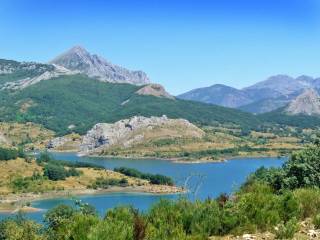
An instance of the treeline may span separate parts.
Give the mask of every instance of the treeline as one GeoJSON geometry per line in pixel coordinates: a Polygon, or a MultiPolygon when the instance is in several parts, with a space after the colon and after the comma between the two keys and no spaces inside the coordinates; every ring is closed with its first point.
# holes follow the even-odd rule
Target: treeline
{"type": "Polygon", "coordinates": [[[60,161],[56,160],[54,160],[50,154],[46,152],[43,152],[38,156],[36,160],[37,164],[44,167],[43,176],[47,177],[50,180],[56,181],[60,180],[64,180],[68,177],[73,176],[79,176],[83,173],[82,172],[76,169],[76,164],[70,164],[67,162],[60,161]],[[66,168],[64,167],[68,167],[68,169],[66,168]]]}
{"type": "Polygon", "coordinates": [[[168,177],[163,175],[157,174],[144,173],[132,168],[120,167],[119,168],[115,168],[114,171],[121,173],[127,176],[143,179],[150,181],[150,183],[160,185],[166,185],[173,186],[174,184],[174,182],[172,178],[168,177]]]}
{"type": "Polygon", "coordinates": [[[96,164],[91,163],[74,161],[74,162],[63,160],[56,160],[47,152],[42,152],[37,158],[37,163],[40,164],[44,162],[47,163],[51,163],[57,165],[61,165],[66,167],[83,168],[91,168],[99,170],[100,169],[105,169],[104,167],[96,164]]]}
{"type": "Polygon", "coordinates": [[[21,158],[25,158],[26,156],[23,150],[23,149],[6,148],[0,147],[0,161],[4,161],[13,160],[19,157],[21,158]]]}
{"type": "Polygon", "coordinates": [[[116,178],[108,178],[98,177],[93,184],[89,186],[89,188],[98,189],[106,189],[112,186],[118,186],[125,187],[129,185],[128,182],[129,181],[125,178],[118,179],[116,178]]]}
{"type": "MultiPolygon", "coordinates": [[[[273,149],[271,148],[258,147],[256,148],[248,146],[239,146],[239,147],[220,149],[210,149],[198,151],[188,152],[181,152],[179,156],[180,157],[188,157],[197,158],[209,156],[213,157],[224,156],[235,156],[239,154],[241,152],[261,152],[272,151],[273,149]]],[[[275,149],[275,150],[279,152],[284,153],[288,152],[288,150],[284,148],[279,148],[275,149]]]]}

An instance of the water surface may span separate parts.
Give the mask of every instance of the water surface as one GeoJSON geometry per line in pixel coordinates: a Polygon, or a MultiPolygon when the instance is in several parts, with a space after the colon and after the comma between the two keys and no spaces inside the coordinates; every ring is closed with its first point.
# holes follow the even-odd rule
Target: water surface
{"type": "MultiPolygon", "coordinates": [[[[177,185],[183,186],[187,183],[188,188],[192,191],[186,196],[192,199],[198,198],[202,199],[215,197],[222,193],[230,193],[238,188],[245,180],[247,176],[261,166],[269,167],[274,166],[280,166],[285,160],[285,158],[244,158],[231,160],[226,162],[216,163],[199,163],[195,164],[183,163],[176,163],[171,161],[148,159],[126,159],[79,157],[73,153],[54,153],[54,158],[62,160],[88,162],[100,165],[110,169],[123,166],[128,167],[135,168],[143,172],[164,174],[173,178],[177,185]]],[[[81,200],[95,206],[99,213],[103,215],[107,209],[121,205],[131,205],[143,211],[147,209],[161,198],[166,198],[173,199],[179,197],[178,195],[161,195],[133,193],[107,193],[107,194],[84,196],[77,197],[81,200]]],[[[30,213],[27,216],[40,222],[45,211],[61,203],[72,204],[75,200],[67,198],[52,199],[36,201],[32,203],[33,207],[44,209],[44,212],[30,213]]],[[[0,214],[0,219],[8,215],[0,214]]]]}

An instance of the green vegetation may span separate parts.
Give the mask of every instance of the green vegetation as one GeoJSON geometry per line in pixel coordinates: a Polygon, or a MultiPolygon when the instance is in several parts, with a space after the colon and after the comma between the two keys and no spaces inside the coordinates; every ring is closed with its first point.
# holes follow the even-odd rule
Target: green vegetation
{"type": "Polygon", "coordinates": [[[100,177],[95,180],[95,182],[88,188],[98,189],[98,188],[102,189],[106,189],[110,187],[111,186],[119,186],[124,187],[128,186],[128,180],[124,178],[120,179],[112,178],[104,178],[100,177]]]}
{"type": "Polygon", "coordinates": [[[49,180],[57,181],[60,180],[64,180],[68,177],[73,176],[80,176],[81,172],[77,170],[74,168],[67,169],[60,165],[49,163],[50,164],[46,164],[44,168],[44,176],[48,177],[49,180]]]}
{"type": "Polygon", "coordinates": [[[114,171],[121,173],[127,176],[143,179],[148,180],[151,182],[149,183],[160,185],[166,185],[173,186],[174,184],[173,179],[169,177],[163,175],[157,174],[143,173],[137,170],[132,168],[120,167],[119,168],[115,168],[114,171]]]}
{"type": "Polygon", "coordinates": [[[259,122],[254,115],[236,110],[217,106],[182,100],[174,100],[133,94],[141,87],[128,84],[113,84],[100,82],[81,75],[76,75],[72,76],[65,76],[59,77],[53,81],[44,81],[14,93],[11,91],[0,91],[0,97],[3,107],[0,111],[0,120],[5,121],[32,122],[41,124],[47,128],[53,130],[60,135],[75,131],[82,134],[98,122],[114,122],[121,119],[130,117],[138,114],[146,116],[161,116],[165,113],[168,117],[175,118],[184,118],[196,123],[203,124],[229,123],[245,127],[257,126],[259,122]],[[27,108],[22,111],[21,109],[24,103],[29,103],[27,108]],[[67,128],[71,125],[76,125],[73,130],[67,128]],[[125,104],[121,104],[127,100],[130,100],[125,104]]]}
{"type": "Polygon", "coordinates": [[[29,77],[30,78],[41,75],[43,73],[47,71],[51,71],[55,68],[51,65],[44,64],[38,63],[24,63],[18,62],[11,60],[0,59],[0,66],[11,66],[9,67],[16,70],[11,73],[5,74],[0,74],[0,84],[2,84],[6,82],[10,82],[19,80],[24,79],[29,77]],[[36,65],[36,67],[32,67],[32,65],[36,65]]]}
{"type": "Polygon", "coordinates": [[[101,169],[105,169],[104,167],[96,164],[84,162],[80,162],[76,161],[74,162],[62,160],[55,160],[50,153],[46,152],[41,152],[37,158],[37,163],[40,164],[47,163],[55,165],[60,165],[65,167],[74,168],[92,168],[97,170],[101,169]]]}
{"type": "Polygon", "coordinates": [[[44,183],[46,179],[47,181],[47,177],[43,176],[43,174],[39,172],[35,171],[31,177],[24,177],[18,176],[17,178],[13,179],[10,185],[13,190],[14,193],[22,193],[39,192],[43,192],[51,189],[47,189],[49,188],[44,183]]]}
{"type": "MultiPolygon", "coordinates": [[[[320,199],[318,161],[320,157],[319,145],[315,145],[293,154],[289,161],[280,168],[276,169],[259,169],[256,173],[249,177],[247,182],[232,197],[224,194],[215,199],[210,199],[192,202],[183,198],[176,201],[162,200],[154,205],[148,212],[141,213],[130,207],[119,207],[109,210],[103,218],[97,216],[95,210],[88,205],[81,204],[74,207],[61,205],[48,211],[45,218],[46,225],[40,226],[26,219],[11,219],[5,220],[0,224],[1,234],[0,239],[12,239],[10,235],[14,233],[25,237],[22,239],[86,239],[90,240],[102,239],[106,236],[110,239],[154,240],[161,239],[173,240],[178,239],[206,239],[210,236],[222,236],[228,234],[238,235],[245,233],[251,233],[268,231],[273,233],[276,239],[292,239],[299,227],[299,222],[311,218],[316,228],[320,226],[320,199]]],[[[107,187],[113,184],[100,178],[96,187],[107,187]]],[[[136,170],[123,168],[121,171],[131,175],[137,175],[142,174],[136,170]]]]}
{"type": "Polygon", "coordinates": [[[284,164],[282,168],[274,168],[268,169],[262,168],[258,169],[256,173],[251,176],[251,181],[260,181],[265,182],[272,186],[275,190],[279,191],[287,189],[292,189],[309,187],[320,187],[320,146],[318,142],[315,145],[304,150],[293,153],[289,160],[284,164]]]}
{"type": "Polygon", "coordinates": [[[270,123],[277,124],[285,126],[292,126],[297,127],[302,129],[307,128],[317,128],[319,127],[320,117],[318,116],[295,115],[288,115],[283,112],[285,108],[281,108],[274,111],[258,115],[259,119],[264,122],[268,122],[270,123]]]}
{"type": "Polygon", "coordinates": [[[15,159],[19,157],[22,158],[26,157],[25,153],[24,153],[23,149],[16,149],[12,148],[12,149],[0,147],[0,161],[6,161],[15,159]]]}
{"type": "MultiPolygon", "coordinates": [[[[57,78],[53,81],[44,81],[21,90],[13,91],[9,90],[0,92],[0,98],[3,107],[0,110],[0,121],[30,122],[39,123],[48,129],[53,130],[59,135],[64,135],[73,131],[82,134],[98,122],[113,122],[139,114],[147,117],[152,116],[159,116],[166,115],[171,118],[184,118],[194,123],[202,125],[212,125],[227,124],[237,126],[243,129],[256,129],[267,123],[294,126],[303,128],[312,127],[318,127],[319,118],[315,117],[299,116],[290,116],[276,112],[256,116],[252,114],[243,112],[239,110],[196,102],[177,99],[175,100],[134,94],[141,87],[128,84],[120,84],[104,83],[87,77],[83,75],[74,75],[72,76],[62,76],[57,78]],[[71,125],[75,125],[72,130],[67,127],[71,125]]],[[[0,84],[3,77],[10,79],[10,73],[5,75],[0,75],[0,84]]],[[[11,79],[15,80],[20,73],[14,73],[11,79]]],[[[39,71],[46,70],[46,64],[39,71]]],[[[32,77],[34,73],[28,74],[32,77]]]]}
{"type": "Polygon", "coordinates": [[[54,160],[50,154],[46,152],[42,153],[41,152],[37,159],[37,163],[44,166],[44,171],[43,175],[47,177],[50,180],[56,181],[60,180],[64,180],[68,177],[73,176],[80,176],[81,172],[75,169],[75,167],[78,167],[77,164],[68,164],[67,162],[63,161],[54,160]],[[64,168],[69,166],[69,169],[64,168]]]}

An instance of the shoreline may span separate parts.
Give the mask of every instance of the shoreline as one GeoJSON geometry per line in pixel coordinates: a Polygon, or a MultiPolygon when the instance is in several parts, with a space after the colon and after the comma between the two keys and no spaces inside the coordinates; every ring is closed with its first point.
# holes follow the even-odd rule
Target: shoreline
{"type": "Polygon", "coordinates": [[[23,205],[31,202],[52,199],[69,197],[70,198],[78,196],[89,196],[109,194],[116,193],[136,193],[156,195],[162,195],[181,194],[186,193],[186,190],[181,187],[177,186],[155,185],[148,185],[146,186],[136,186],[120,187],[116,186],[105,189],[78,189],[55,191],[47,192],[38,194],[32,193],[16,194],[12,194],[5,196],[1,196],[0,203],[0,214],[13,214],[19,211],[26,212],[36,212],[43,211],[43,209],[35,208],[31,206],[23,205]]]}
{"type": "MultiPolygon", "coordinates": [[[[196,159],[192,158],[190,159],[174,157],[174,158],[155,157],[133,156],[124,156],[102,155],[83,155],[79,156],[77,152],[66,152],[69,153],[73,153],[80,157],[104,158],[121,159],[145,160],[151,160],[170,161],[176,163],[181,163],[185,164],[187,163],[191,164],[208,163],[221,163],[239,159],[248,158],[283,158],[288,157],[287,155],[283,155],[279,156],[278,154],[254,154],[245,156],[243,155],[227,156],[223,156],[217,159],[196,159]]],[[[62,152],[54,151],[52,152],[62,153],[64,152],[62,152]]]]}

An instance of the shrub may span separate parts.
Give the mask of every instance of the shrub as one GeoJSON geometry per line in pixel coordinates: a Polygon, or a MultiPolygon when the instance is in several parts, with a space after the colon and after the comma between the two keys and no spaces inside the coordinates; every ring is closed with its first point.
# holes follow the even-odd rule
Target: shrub
{"type": "Polygon", "coordinates": [[[5,161],[12,160],[18,158],[18,157],[23,158],[25,157],[25,153],[24,153],[22,148],[17,149],[13,149],[5,148],[0,147],[0,161],[5,161]]]}
{"type": "Polygon", "coordinates": [[[275,189],[279,191],[281,190],[303,188],[309,187],[311,188],[316,187],[320,187],[320,148],[318,145],[314,145],[306,148],[306,149],[293,153],[289,160],[283,164],[282,168],[271,168],[269,169],[261,168],[252,175],[249,179],[249,181],[255,180],[259,181],[264,182],[270,185],[275,189]]]}
{"type": "Polygon", "coordinates": [[[45,176],[49,177],[47,178],[54,181],[62,180],[65,180],[67,176],[67,172],[63,166],[51,164],[46,164],[44,168],[44,176],[45,176]]]}
{"type": "Polygon", "coordinates": [[[318,214],[314,216],[312,220],[313,223],[316,229],[319,229],[320,227],[320,214],[318,214]]]}
{"type": "Polygon", "coordinates": [[[294,218],[285,223],[286,224],[282,223],[277,227],[275,234],[276,234],[276,239],[291,239],[295,236],[294,235],[298,230],[298,223],[296,219],[294,218]]]}
{"type": "Polygon", "coordinates": [[[45,214],[44,221],[50,229],[56,230],[61,226],[67,222],[69,220],[70,222],[70,218],[76,214],[76,210],[70,206],[61,204],[51,209],[45,214]]]}
{"type": "Polygon", "coordinates": [[[320,190],[316,188],[307,189],[303,188],[304,189],[298,189],[294,191],[294,195],[298,202],[301,215],[301,219],[306,219],[304,218],[312,217],[320,213],[320,190]]]}

